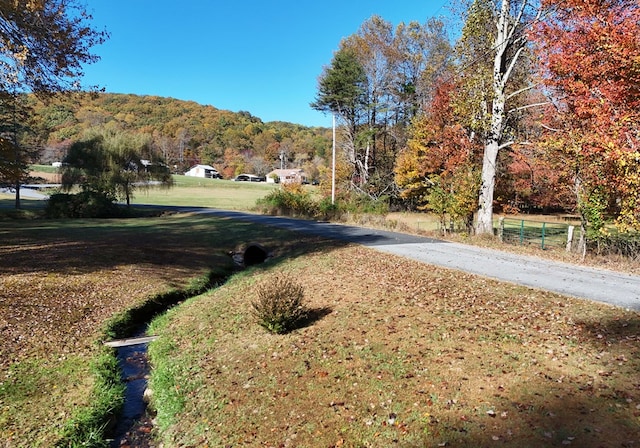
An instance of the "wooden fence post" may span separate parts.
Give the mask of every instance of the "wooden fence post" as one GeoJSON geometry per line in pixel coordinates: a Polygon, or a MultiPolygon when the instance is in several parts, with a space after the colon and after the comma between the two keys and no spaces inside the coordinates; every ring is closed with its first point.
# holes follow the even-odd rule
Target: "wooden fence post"
{"type": "Polygon", "coordinates": [[[568,228],[567,235],[566,252],[571,252],[572,248],[573,238],[575,226],[571,225],[568,228]]]}

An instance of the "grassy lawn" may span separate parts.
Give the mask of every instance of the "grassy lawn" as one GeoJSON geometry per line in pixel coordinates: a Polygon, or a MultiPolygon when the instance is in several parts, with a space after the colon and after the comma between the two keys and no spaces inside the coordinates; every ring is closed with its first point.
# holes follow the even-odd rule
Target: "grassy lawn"
{"type": "MultiPolygon", "coordinates": [[[[80,417],[108,399],[116,402],[95,370],[109,353],[101,344],[114,317],[172,290],[180,290],[208,272],[231,269],[230,251],[251,240],[265,245],[275,255],[267,264],[235,274],[221,287],[188,300],[155,320],[152,331],[161,337],[149,346],[154,368],[151,379],[157,416],[156,438],[166,446],[365,447],[509,446],[518,447],[559,446],[604,447],[640,445],[640,315],[608,306],[568,298],[430,266],[362,248],[314,239],[252,224],[186,214],[123,220],[12,220],[12,197],[0,198],[0,382],[0,447],[53,447],[80,417]],[[266,333],[251,314],[251,303],[261,283],[284,271],[304,286],[308,304],[318,317],[306,327],[280,337],[266,333]]],[[[133,203],[196,205],[247,211],[272,185],[178,177],[175,189],[140,192],[133,203]]],[[[432,232],[434,221],[426,215],[397,214],[387,217],[414,230],[432,232]]],[[[39,200],[22,202],[31,214],[43,205],[39,200]]],[[[101,446],[95,439],[84,446],[101,446]]]]}
{"type": "MultiPolygon", "coordinates": [[[[173,205],[183,205],[219,208],[229,210],[249,210],[253,208],[257,200],[263,197],[278,186],[274,184],[245,182],[235,182],[230,180],[214,179],[208,179],[179,175],[173,175],[174,187],[167,189],[153,187],[146,190],[140,189],[135,192],[132,204],[173,205]]],[[[56,181],[56,168],[39,165],[34,167],[31,176],[40,177],[52,181],[56,181]]],[[[12,196],[0,194],[0,198],[12,196]]]]}
{"type": "Polygon", "coordinates": [[[299,240],[288,233],[225,220],[186,215],[169,215],[164,217],[139,219],[58,221],[46,220],[0,220],[0,231],[0,319],[0,439],[3,447],[54,446],[69,429],[69,421],[81,418],[107,391],[101,391],[95,375],[96,364],[105,354],[100,342],[104,340],[107,324],[117,315],[166,291],[183,288],[194,278],[216,269],[229,268],[232,263],[227,253],[246,241],[260,241],[268,247],[294,254],[299,240]]]}
{"type": "Polygon", "coordinates": [[[133,200],[133,204],[171,205],[180,204],[207,207],[211,207],[229,210],[251,210],[255,205],[256,201],[264,196],[277,187],[275,184],[240,182],[218,179],[206,179],[183,176],[173,176],[175,187],[168,189],[162,189],[154,188],[147,191],[139,191],[133,200]]]}
{"type": "Polygon", "coordinates": [[[154,331],[161,337],[149,347],[156,367],[151,378],[158,408],[159,438],[168,446],[423,447],[452,446],[507,446],[518,447],[563,446],[597,447],[632,446],[640,443],[640,390],[637,379],[640,366],[640,322],[636,313],[432,267],[356,246],[326,250],[293,259],[275,259],[262,269],[238,274],[222,288],[192,299],[154,322],[154,331]],[[323,311],[315,323],[282,337],[266,333],[251,315],[251,302],[257,288],[264,280],[284,271],[303,285],[310,308],[323,311]]]}

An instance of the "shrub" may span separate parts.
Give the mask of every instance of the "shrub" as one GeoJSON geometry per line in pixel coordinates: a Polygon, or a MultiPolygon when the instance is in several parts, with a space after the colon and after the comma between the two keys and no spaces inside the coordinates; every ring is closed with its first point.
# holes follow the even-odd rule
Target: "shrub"
{"type": "Polygon", "coordinates": [[[590,252],[600,255],[619,255],[634,260],[640,260],[640,233],[618,233],[606,234],[593,232],[587,239],[587,246],[590,252]]]}
{"type": "Polygon", "coordinates": [[[382,196],[378,198],[373,198],[367,194],[353,192],[341,200],[345,203],[341,206],[348,212],[354,214],[378,214],[383,215],[389,213],[389,198],[385,196],[382,196]]]}
{"type": "Polygon", "coordinates": [[[274,190],[262,199],[258,201],[258,205],[263,207],[267,213],[281,215],[309,217],[315,217],[317,213],[317,205],[302,185],[295,183],[283,184],[281,188],[274,190]]]}
{"type": "Polygon", "coordinates": [[[259,324],[271,333],[279,334],[283,334],[298,328],[308,316],[308,311],[303,302],[304,296],[304,287],[285,275],[277,275],[258,285],[257,294],[257,299],[252,304],[254,314],[259,324]]]}
{"type": "Polygon", "coordinates": [[[50,218],[101,218],[118,217],[122,215],[118,206],[114,203],[112,199],[103,194],[90,191],[85,191],[75,194],[54,194],[48,199],[45,211],[46,216],[50,218]]]}
{"type": "Polygon", "coordinates": [[[324,197],[318,204],[318,217],[322,219],[329,220],[334,220],[339,219],[342,212],[338,204],[332,202],[330,197],[324,197]]]}

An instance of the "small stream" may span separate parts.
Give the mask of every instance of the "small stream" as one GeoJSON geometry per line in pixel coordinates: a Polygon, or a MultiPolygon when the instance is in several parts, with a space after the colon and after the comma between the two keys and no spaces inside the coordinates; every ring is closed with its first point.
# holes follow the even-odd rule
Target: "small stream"
{"type": "Polygon", "coordinates": [[[111,448],[118,448],[127,446],[134,447],[152,447],[150,434],[153,427],[151,419],[147,412],[147,404],[144,398],[144,393],[147,387],[150,370],[147,354],[147,343],[138,343],[117,348],[117,356],[122,374],[122,379],[126,387],[123,407],[116,425],[113,431],[113,439],[111,443],[111,448]]]}
{"type": "MultiPolygon", "coordinates": [[[[123,408],[112,432],[110,447],[115,448],[133,447],[140,448],[154,448],[152,435],[153,425],[153,417],[149,414],[144,396],[151,370],[147,354],[147,342],[140,343],[126,343],[122,346],[117,346],[117,357],[122,374],[122,379],[126,387],[123,408]]],[[[218,278],[210,278],[206,285],[200,290],[192,291],[190,295],[179,294],[174,297],[169,295],[163,299],[150,302],[134,311],[134,321],[139,325],[138,330],[133,333],[131,339],[140,338],[146,336],[147,327],[151,319],[190,296],[200,294],[211,288],[219,286],[227,280],[228,276],[223,276],[218,278]]],[[[251,243],[241,252],[234,252],[230,253],[237,268],[263,263],[270,256],[265,248],[257,243],[251,243]]]]}

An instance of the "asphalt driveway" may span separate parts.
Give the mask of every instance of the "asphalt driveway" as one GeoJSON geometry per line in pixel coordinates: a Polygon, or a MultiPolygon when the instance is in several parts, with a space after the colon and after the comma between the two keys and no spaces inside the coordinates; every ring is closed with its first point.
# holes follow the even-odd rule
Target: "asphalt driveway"
{"type": "Polygon", "coordinates": [[[603,302],[619,307],[640,311],[640,276],[564,263],[528,256],[519,255],[493,250],[400,233],[337,224],[212,209],[192,209],[192,211],[277,227],[299,232],[361,244],[385,253],[389,253],[431,264],[459,270],[504,281],[550,291],[569,296],[603,302]]]}

